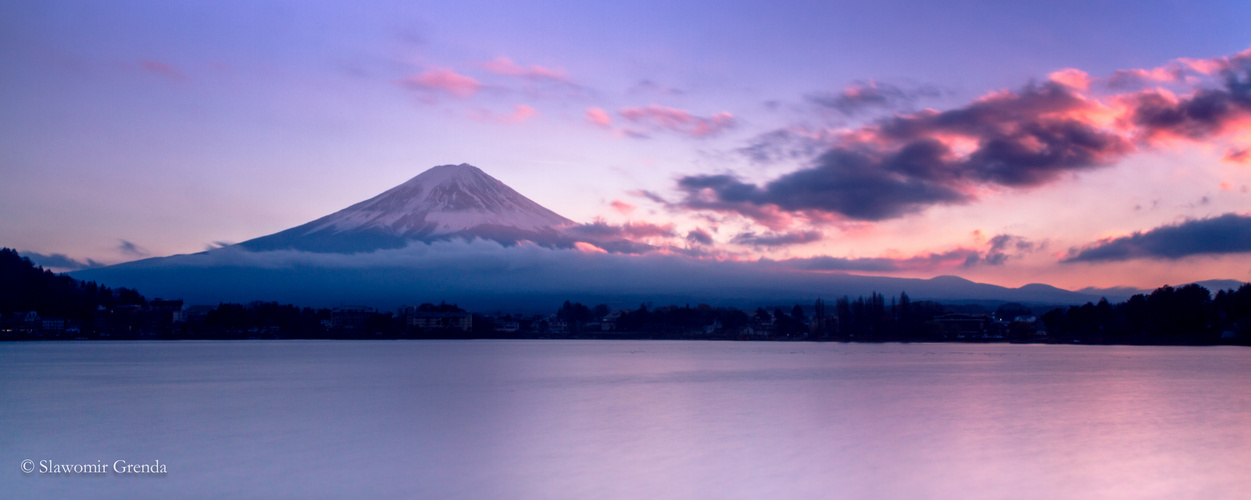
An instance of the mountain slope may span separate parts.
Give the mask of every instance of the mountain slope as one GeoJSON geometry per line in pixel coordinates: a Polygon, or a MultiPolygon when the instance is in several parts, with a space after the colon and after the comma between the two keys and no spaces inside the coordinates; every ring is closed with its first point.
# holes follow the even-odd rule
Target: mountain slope
{"type": "Polygon", "coordinates": [[[472,165],[462,164],[434,167],[403,183],[372,198],[311,222],[273,234],[239,243],[239,247],[252,251],[284,250],[288,249],[327,253],[353,253],[405,247],[410,241],[429,242],[461,238],[467,240],[484,239],[510,246],[524,240],[547,246],[560,246],[564,241],[558,230],[574,223],[538,204],[472,165]]]}

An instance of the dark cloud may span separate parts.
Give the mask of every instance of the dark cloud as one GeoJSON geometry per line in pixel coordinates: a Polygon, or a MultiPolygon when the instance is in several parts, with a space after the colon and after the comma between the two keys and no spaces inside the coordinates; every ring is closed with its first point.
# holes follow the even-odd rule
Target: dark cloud
{"type": "Polygon", "coordinates": [[[990,247],[985,253],[979,254],[975,253],[968,256],[964,264],[967,267],[982,264],[996,266],[1002,265],[1008,260],[1022,253],[1028,253],[1040,248],[1041,246],[1019,236],[1007,234],[1000,234],[990,239],[990,247]]]}
{"type": "Polygon", "coordinates": [[[1068,256],[1062,263],[1120,261],[1143,258],[1175,260],[1195,255],[1213,255],[1251,252],[1251,216],[1229,213],[1213,218],[1190,220],[1177,224],[1158,227],[1145,232],[1136,232],[1129,236],[1103,240],[1079,249],[1071,249],[1068,256]]]}
{"type": "Polygon", "coordinates": [[[771,181],[763,187],[743,182],[730,175],[687,176],[679,180],[679,188],[688,192],[683,204],[691,208],[737,212],[757,220],[771,214],[757,210],[760,205],[774,205],[788,211],[813,210],[836,213],[858,220],[880,220],[894,218],[917,211],[929,205],[963,203],[969,198],[954,187],[935,180],[898,174],[902,170],[935,169],[933,163],[942,161],[939,157],[942,145],[925,141],[886,157],[844,149],[834,149],[818,158],[814,167],[790,173],[771,181]]]}
{"type": "Polygon", "coordinates": [[[934,86],[923,86],[904,88],[891,84],[870,81],[866,82],[857,82],[839,92],[810,94],[806,100],[825,109],[831,109],[848,116],[860,113],[872,108],[883,109],[894,109],[908,107],[920,98],[937,97],[943,94],[942,90],[934,86]]]}
{"type": "Polygon", "coordinates": [[[823,236],[819,231],[796,231],[793,232],[757,234],[753,232],[748,232],[737,235],[732,239],[732,242],[744,245],[748,245],[760,247],[766,247],[785,246],[809,243],[821,240],[823,236]]]}
{"type": "Polygon", "coordinates": [[[64,254],[55,253],[49,254],[43,254],[35,252],[24,251],[20,253],[23,257],[28,258],[36,264],[46,268],[64,270],[75,270],[102,266],[103,264],[88,258],[85,262],[71,258],[64,254]]]}
{"type": "MultiPolygon", "coordinates": [[[[1220,59],[1222,83],[1219,88],[1202,89],[1182,99],[1158,90],[1121,95],[1104,103],[1083,93],[1084,88],[1051,81],[1029,84],[1016,91],[993,93],[958,108],[945,111],[928,110],[890,117],[832,138],[782,129],[761,136],[740,151],[754,162],[784,161],[807,157],[815,159],[800,169],[761,184],[745,182],[731,174],[684,176],[677,183],[685,195],[680,205],[690,209],[735,213],[752,218],[781,215],[777,211],[833,214],[854,220],[875,221],[902,217],[936,205],[967,203],[984,187],[1026,188],[1052,183],[1066,175],[1111,165],[1142,147],[1153,147],[1158,137],[1204,140],[1229,131],[1251,118],[1251,56],[1220,59]],[[1116,126],[1107,124],[1108,112],[1120,113],[1116,126]]],[[[831,108],[854,103],[883,103],[899,98],[900,90],[881,85],[843,94],[817,100],[831,108]]],[[[1232,153],[1227,159],[1235,162],[1243,157],[1232,153]]]]}
{"type": "Polygon", "coordinates": [[[712,245],[713,241],[712,236],[706,231],[701,228],[697,228],[687,233],[686,240],[689,242],[702,245],[712,245]]]}
{"type": "Polygon", "coordinates": [[[717,203],[773,204],[787,211],[813,210],[839,214],[855,220],[885,220],[913,213],[932,205],[964,203],[971,200],[974,187],[987,184],[1009,187],[1029,187],[1051,182],[1063,173],[1107,165],[1134,149],[1129,140],[1086,123],[1072,114],[1090,105],[1066,86],[1049,83],[1028,86],[1016,93],[998,94],[946,112],[924,112],[887,119],[820,155],[810,167],[786,174],[762,186],[744,183],[728,175],[682,177],[678,186],[688,194],[684,204],[693,208],[717,208],[717,203]],[[942,139],[961,136],[975,147],[961,156],[942,139]]]}
{"type": "Polygon", "coordinates": [[[128,256],[143,257],[150,256],[150,252],[146,249],[137,245],[132,242],[122,239],[117,249],[128,256]]]}
{"type": "Polygon", "coordinates": [[[1168,135],[1200,140],[1222,132],[1228,126],[1238,121],[1251,118],[1251,71],[1241,75],[1230,70],[1224,74],[1225,88],[1201,90],[1189,98],[1176,99],[1159,91],[1153,91],[1137,95],[1133,103],[1135,110],[1132,117],[1134,124],[1144,129],[1148,136],[1168,135]]]}

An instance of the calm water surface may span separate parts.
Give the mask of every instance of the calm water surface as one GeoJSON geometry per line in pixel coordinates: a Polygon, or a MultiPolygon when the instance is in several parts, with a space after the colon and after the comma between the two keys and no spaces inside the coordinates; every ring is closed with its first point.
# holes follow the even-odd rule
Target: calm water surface
{"type": "Polygon", "coordinates": [[[516,498],[1186,499],[1230,499],[1251,497],[1251,348],[1225,348],[621,341],[248,341],[240,342],[0,343],[0,496],[7,498],[516,498]],[[165,475],[22,473],[23,459],[65,464],[159,463],[168,467],[165,475]]]}

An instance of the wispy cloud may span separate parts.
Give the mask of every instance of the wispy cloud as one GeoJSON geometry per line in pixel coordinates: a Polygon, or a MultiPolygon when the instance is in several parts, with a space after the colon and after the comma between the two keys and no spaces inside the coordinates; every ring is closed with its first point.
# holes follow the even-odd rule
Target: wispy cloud
{"type": "Polygon", "coordinates": [[[696,138],[712,137],[735,127],[737,122],[734,116],[727,112],[722,112],[707,116],[698,116],[687,111],[653,104],[645,107],[636,107],[624,108],[618,111],[619,115],[630,124],[641,127],[647,130],[659,132],[673,132],[696,138]]]}
{"type": "Polygon", "coordinates": [[[167,63],[155,60],[147,59],[139,62],[140,68],[152,74],[156,75],[178,82],[183,82],[191,80],[187,75],[177,68],[167,63]]]}
{"type": "Polygon", "coordinates": [[[601,108],[596,107],[586,108],[585,114],[588,122],[600,127],[611,128],[612,126],[612,119],[608,112],[601,108]]]}
{"type": "Polygon", "coordinates": [[[644,79],[639,81],[629,89],[627,91],[628,94],[651,94],[665,96],[673,96],[686,94],[686,92],[680,89],[661,85],[649,79],[644,79]]]}
{"type": "Polygon", "coordinates": [[[119,241],[118,249],[122,254],[133,257],[147,257],[152,254],[147,249],[137,245],[134,243],[123,239],[119,241]]]}
{"type": "Polygon", "coordinates": [[[1040,249],[1043,245],[1031,241],[1023,237],[1007,234],[1001,234],[993,237],[989,240],[989,248],[983,253],[972,255],[966,260],[965,265],[970,266],[981,264],[997,266],[1002,265],[1011,258],[1040,249]]]}
{"type": "Polygon", "coordinates": [[[45,254],[27,251],[22,251],[20,255],[29,259],[36,264],[49,269],[64,271],[69,271],[94,267],[99,267],[103,265],[102,263],[89,259],[82,261],[71,258],[64,254],[57,253],[45,254]]]}
{"type": "Polygon", "coordinates": [[[1018,236],[1001,234],[991,238],[982,248],[971,248],[963,246],[942,252],[930,252],[909,256],[892,256],[857,258],[826,256],[787,259],[780,262],[799,269],[825,271],[880,272],[923,271],[937,271],[988,265],[993,266],[1002,265],[1010,259],[1039,249],[1042,246],[1018,236]]]}
{"type": "Polygon", "coordinates": [[[901,258],[880,257],[862,258],[848,258],[827,256],[787,259],[780,262],[790,267],[803,270],[824,271],[892,272],[921,270],[930,271],[962,265],[979,254],[975,249],[958,248],[947,252],[926,254],[901,258]]]}
{"type": "Polygon", "coordinates": [[[815,130],[800,126],[796,126],[783,129],[774,130],[757,136],[747,145],[736,151],[755,163],[765,164],[799,160],[808,160],[828,149],[835,138],[833,134],[827,131],[819,129],[815,130]]]}
{"type": "Polygon", "coordinates": [[[812,94],[807,97],[808,101],[822,108],[830,109],[849,116],[859,114],[871,109],[891,110],[910,107],[917,99],[942,96],[943,92],[938,87],[926,85],[910,87],[901,87],[893,84],[870,81],[864,82],[856,82],[838,92],[812,94]]]}
{"type": "Polygon", "coordinates": [[[671,237],[675,235],[673,224],[657,224],[645,222],[630,222],[620,225],[611,224],[601,220],[586,224],[579,224],[566,229],[567,233],[581,237],[588,237],[593,239],[622,238],[639,239],[653,237],[671,237]]]}
{"type": "Polygon", "coordinates": [[[738,234],[731,240],[733,243],[757,247],[773,247],[798,245],[820,241],[824,236],[818,231],[792,231],[794,232],[770,233],[758,234],[754,232],[747,232],[738,234]]]}
{"type": "Polygon", "coordinates": [[[500,75],[511,76],[534,80],[546,80],[569,84],[573,83],[569,78],[565,70],[549,68],[537,65],[521,66],[508,57],[501,56],[479,64],[479,66],[488,71],[500,75]]]}
{"type": "Polygon", "coordinates": [[[513,111],[507,114],[499,114],[486,109],[479,109],[470,113],[469,118],[479,121],[502,123],[522,123],[540,114],[536,109],[530,106],[518,104],[514,106],[513,111]]]}
{"type": "Polygon", "coordinates": [[[459,74],[449,69],[443,68],[434,68],[418,74],[409,76],[403,79],[399,83],[408,88],[426,92],[447,94],[459,98],[470,98],[484,86],[474,78],[459,74]]]}

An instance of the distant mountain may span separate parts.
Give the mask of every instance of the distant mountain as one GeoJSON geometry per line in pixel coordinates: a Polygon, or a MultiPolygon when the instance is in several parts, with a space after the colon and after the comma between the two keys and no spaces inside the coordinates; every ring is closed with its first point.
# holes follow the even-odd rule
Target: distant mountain
{"type": "Polygon", "coordinates": [[[1196,282],[1194,282],[1206,288],[1214,294],[1221,290],[1236,290],[1246,283],[1242,281],[1225,279],[1215,279],[1196,282]]]}
{"type": "MultiPolygon", "coordinates": [[[[1120,287],[1102,288],[1088,287],[1076,291],[1077,292],[1093,296],[1104,297],[1113,302],[1123,301],[1136,294],[1150,294],[1154,289],[1143,289],[1131,287],[1120,287]]],[[[1226,279],[1213,279],[1193,282],[1209,290],[1214,295],[1221,290],[1236,290],[1246,282],[1226,279]]],[[[1178,283],[1170,285],[1176,288],[1190,283],[1178,283]]]]}
{"type": "Polygon", "coordinates": [[[561,228],[574,222],[538,204],[471,164],[436,166],[399,185],[372,198],[303,225],[240,243],[238,247],[252,251],[297,250],[326,253],[352,253],[405,247],[409,242],[429,242],[456,239],[481,239],[512,245],[522,241],[529,241],[548,246],[559,246],[566,241],[560,234],[561,228]]]}

